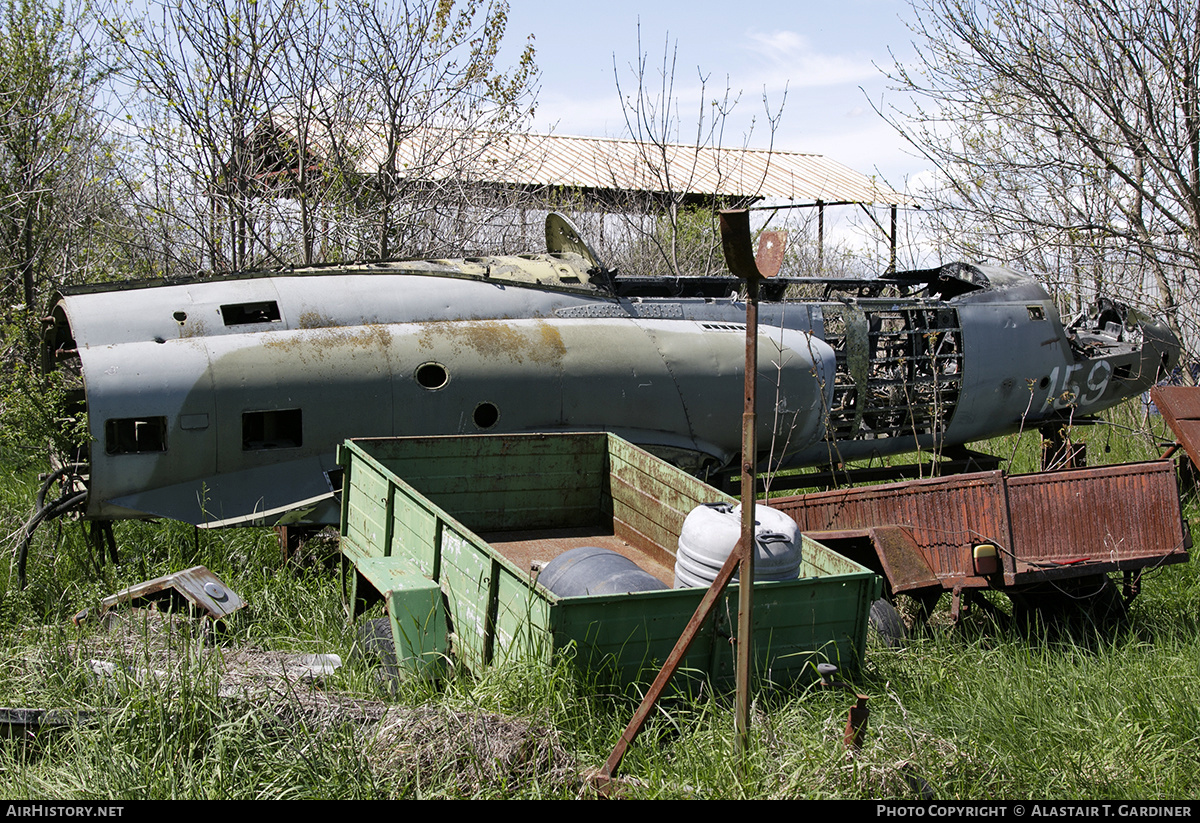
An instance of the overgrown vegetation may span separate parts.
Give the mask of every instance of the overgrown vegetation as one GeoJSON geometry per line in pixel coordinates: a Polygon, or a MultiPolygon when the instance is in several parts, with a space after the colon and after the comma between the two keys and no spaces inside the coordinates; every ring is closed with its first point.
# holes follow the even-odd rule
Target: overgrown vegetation
{"type": "MultiPolygon", "coordinates": [[[[531,106],[531,50],[511,69],[495,65],[505,3],[398,3],[396,17],[354,0],[332,4],[228,4],[229,13],[193,2],[157,7],[173,17],[171,28],[138,28],[114,12],[104,24],[129,61],[104,61],[77,37],[95,21],[68,8],[12,0],[0,12],[0,328],[0,513],[9,564],[0,570],[0,705],[55,712],[41,731],[0,739],[0,796],[68,799],[392,797],[571,798],[588,794],[582,774],[603,762],[636,705],[637,695],[595,683],[564,659],[553,666],[509,665],[475,675],[456,670],[441,683],[381,681],[344,611],[340,571],[314,542],[303,558],[283,562],[273,533],[256,530],[201,531],[176,523],[118,523],[119,562],[103,562],[81,522],[57,518],[34,535],[26,588],[16,587],[15,552],[38,489],[47,439],[66,436],[57,414],[63,387],[43,384],[30,368],[39,312],[52,290],[88,280],[399,253],[455,253],[471,242],[452,203],[466,180],[448,174],[435,191],[401,176],[397,142],[429,127],[518,123],[531,106]],[[115,623],[71,619],[125,586],[201,563],[251,604],[218,633],[195,618],[120,610],[115,623]],[[138,141],[113,145],[121,133],[95,122],[97,83],[113,77],[152,92],[127,112],[138,141]],[[378,121],[390,150],[370,168],[341,125],[378,121]],[[321,176],[300,160],[318,142],[325,150],[321,176]],[[312,655],[338,655],[344,665],[329,672],[312,655]],[[278,153],[249,151],[259,139],[277,140],[278,153]],[[271,228],[286,216],[300,221],[298,233],[271,228]],[[293,120],[273,123],[267,116],[286,103],[293,120]],[[341,210],[344,221],[328,221],[321,205],[341,210]],[[407,63],[430,67],[429,75],[405,73],[407,63]],[[291,197],[264,198],[269,182],[291,197]],[[412,95],[380,98],[380,87],[412,95]],[[415,25],[422,38],[396,34],[415,25]],[[248,26],[225,37],[220,26],[248,26]],[[339,14],[362,25],[337,26],[339,14]]],[[[723,695],[666,701],[624,762],[627,797],[938,797],[1185,798],[1200,794],[1200,764],[1194,755],[1200,685],[1200,573],[1187,564],[1153,572],[1122,626],[1028,635],[976,612],[955,629],[938,622],[900,649],[875,645],[853,685],[872,696],[867,745],[854,755],[840,744],[847,697],[809,686],[758,692],[751,759],[734,761],[729,700],[723,695]]],[[[679,201],[665,218],[645,224],[662,271],[692,273],[713,263],[716,246],[709,215],[679,201]]],[[[1077,430],[1092,463],[1153,457],[1165,432],[1132,403],[1101,426],[1077,430]]],[[[1030,430],[986,445],[1016,472],[1037,468],[1038,435],[1030,430]]],[[[432,142],[418,164],[464,163],[473,146],[432,142]]],[[[659,149],[675,137],[669,127],[650,134],[659,149]]],[[[1199,517],[1194,489],[1187,489],[1188,517],[1199,517]]]]}
{"type": "MultiPolygon", "coordinates": [[[[356,632],[345,616],[338,568],[328,560],[329,541],[314,541],[302,557],[283,562],[273,532],[248,529],[203,532],[177,523],[119,523],[120,562],[98,565],[80,523],[59,520],[36,537],[28,590],[16,591],[0,571],[0,706],[57,710],[63,726],[0,741],[0,794],[10,798],[561,798],[588,796],[582,773],[603,763],[636,705],[637,694],[595,684],[569,664],[501,666],[476,676],[457,670],[442,683],[379,681],[374,661],[356,648],[356,632]],[[207,565],[250,604],[215,635],[196,619],[119,609],[117,622],[71,624],[71,616],[121,587],[197,564],[207,565]],[[311,674],[305,656],[336,653],[345,663],[333,673],[311,674]]],[[[724,695],[666,701],[623,764],[628,797],[935,798],[1045,797],[1079,799],[1186,798],[1200,792],[1200,764],[1193,755],[1200,700],[1200,576],[1192,564],[1151,572],[1124,625],[1027,635],[975,612],[954,629],[936,613],[930,631],[897,648],[871,643],[866,668],[850,677],[856,688],[872,696],[869,733],[862,751],[852,755],[841,743],[848,695],[809,686],[759,691],[755,706],[752,755],[744,767],[734,760],[730,700],[724,695]]],[[[1096,463],[1154,456],[1161,436],[1131,403],[1109,423],[1080,430],[1096,463]]],[[[31,471],[6,462],[0,505],[6,534],[18,528],[38,484],[31,471]]],[[[1027,433],[986,444],[1016,469],[1036,461],[1037,438],[1027,433]]],[[[1186,512],[1194,524],[1200,514],[1191,491],[1186,512]]]]}

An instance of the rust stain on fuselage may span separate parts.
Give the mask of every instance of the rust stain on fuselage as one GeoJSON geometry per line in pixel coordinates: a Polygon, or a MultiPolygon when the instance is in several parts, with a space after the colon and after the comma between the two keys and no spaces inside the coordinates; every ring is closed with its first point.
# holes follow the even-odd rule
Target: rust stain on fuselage
{"type": "Polygon", "coordinates": [[[298,320],[297,328],[301,329],[314,329],[340,327],[342,324],[327,316],[317,311],[308,311],[300,313],[298,320]]]}
{"type": "Polygon", "coordinates": [[[385,353],[391,345],[392,333],[386,326],[376,324],[353,327],[323,327],[305,330],[304,334],[273,335],[264,340],[262,344],[265,349],[280,352],[306,362],[310,360],[323,361],[327,355],[333,356],[348,352],[353,356],[358,353],[385,353]]]}
{"type": "Polygon", "coordinates": [[[424,324],[417,341],[421,348],[433,350],[449,345],[458,350],[467,348],[482,356],[496,358],[505,357],[516,363],[528,362],[546,365],[560,365],[566,350],[560,332],[556,327],[543,321],[520,325],[507,321],[485,321],[467,322],[438,321],[424,324]]]}
{"type": "Polygon", "coordinates": [[[180,328],[179,335],[179,339],[196,338],[201,338],[208,335],[208,331],[205,323],[202,319],[196,318],[189,318],[179,324],[180,328]]]}

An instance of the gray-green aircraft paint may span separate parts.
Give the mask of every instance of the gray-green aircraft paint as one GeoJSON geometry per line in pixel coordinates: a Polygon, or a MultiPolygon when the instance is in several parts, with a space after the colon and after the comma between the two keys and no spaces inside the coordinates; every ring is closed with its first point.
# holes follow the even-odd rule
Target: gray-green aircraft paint
{"type": "MultiPolygon", "coordinates": [[[[45,364],[79,373],[78,405],[88,414],[91,438],[69,480],[88,491],[85,516],[96,520],[161,516],[204,525],[338,522],[336,446],[348,437],[607,430],[693,471],[726,467],[739,458],[746,312],[733,277],[647,278],[607,272],[573,232],[550,231],[570,225],[551,215],[548,254],[331,266],[233,276],[73,289],[59,295],[43,330],[45,364]]],[[[1095,413],[1141,393],[1177,366],[1181,345],[1165,325],[1109,301],[1065,327],[1051,298],[1034,279],[999,267],[955,265],[852,282],[787,277],[765,281],[759,311],[758,458],[763,467],[798,466],[961,444],[1060,418],[1095,413]],[[791,299],[792,292],[820,293],[824,299],[791,299]]]]}

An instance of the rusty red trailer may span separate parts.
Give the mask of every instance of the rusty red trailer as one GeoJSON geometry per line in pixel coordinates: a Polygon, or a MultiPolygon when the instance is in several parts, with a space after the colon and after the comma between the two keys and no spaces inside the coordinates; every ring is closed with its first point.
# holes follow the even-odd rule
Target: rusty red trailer
{"type": "Polygon", "coordinates": [[[1017,595],[1069,590],[1078,581],[1102,581],[1112,572],[1123,572],[1125,602],[1135,597],[1143,570],[1188,561],[1192,538],[1182,513],[1174,464],[1167,460],[1156,461],[1012,476],[993,471],[845,489],[773,499],[770,505],[788,513],[806,534],[885,576],[891,594],[907,593],[929,606],[946,590],[954,594],[953,612],[957,616],[962,594],[990,588],[1017,595]]]}

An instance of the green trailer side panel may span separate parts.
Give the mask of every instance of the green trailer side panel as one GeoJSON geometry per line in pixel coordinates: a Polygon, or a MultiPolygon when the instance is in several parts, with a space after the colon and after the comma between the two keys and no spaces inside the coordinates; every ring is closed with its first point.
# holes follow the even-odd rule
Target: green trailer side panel
{"type": "Polygon", "coordinates": [[[491,630],[489,611],[491,606],[490,587],[494,561],[469,538],[450,528],[443,528],[441,544],[441,571],[439,581],[449,600],[451,626],[455,636],[454,651],[473,669],[478,669],[490,663],[490,646],[491,630]]]}
{"type": "Polygon", "coordinates": [[[685,516],[699,504],[717,501],[737,502],[729,496],[624,441],[615,439],[610,458],[612,511],[614,519],[627,526],[633,533],[642,535],[660,546],[676,546],[685,516]]]}
{"type": "MultiPolygon", "coordinates": [[[[620,682],[637,682],[651,679],[674,647],[703,596],[703,589],[628,594],[605,597],[583,597],[560,600],[551,617],[555,648],[573,647],[579,663],[590,670],[602,672],[620,682]]],[[[683,669],[708,672],[714,644],[728,644],[728,627],[710,619],[702,626],[683,661],[683,669]]]]}
{"type": "Polygon", "coordinates": [[[529,575],[522,577],[504,568],[500,568],[495,621],[494,662],[524,659],[549,660],[554,647],[551,634],[548,629],[551,604],[531,583],[529,575]]]}
{"type": "Polygon", "coordinates": [[[388,548],[389,554],[404,556],[415,562],[426,576],[434,577],[437,554],[439,520],[437,514],[418,498],[397,492],[393,504],[392,540],[388,548]]]}
{"type": "MultiPolygon", "coordinates": [[[[861,572],[835,581],[812,579],[756,584],[754,598],[754,654],[758,677],[784,683],[816,675],[815,664],[828,661],[852,670],[863,662],[865,651],[865,623],[862,617],[879,594],[880,584],[875,574],[861,572]]],[[[577,597],[560,600],[551,617],[556,649],[574,643],[586,666],[612,671],[622,683],[651,678],[673,649],[704,594],[703,588],[599,597],[577,597]]],[[[731,686],[734,681],[736,651],[731,639],[737,622],[738,594],[736,586],[729,587],[713,615],[697,635],[684,658],[683,668],[705,673],[719,686],[731,686]]]]}
{"type": "Polygon", "coordinates": [[[400,439],[363,440],[383,467],[404,480],[435,505],[454,512],[455,518],[472,530],[491,531],[564,527],[594,520],[603,483],[607,480],[606,448],[594,435],[568,436],[529,440],[518,452],[491,437],[423,437],[410,448],[397,448],[388,444],[400,439]]]}
{"type": "Polygon", "coordinates": [[[348,511],[342,526],[342,534],[363,551],[370,547],[372,554],[381,552],[386,528],[386,503],[390,480],[376,467],[366,463],[356,463],[350,475],[350,484],[345,507],[348,511]]]}

